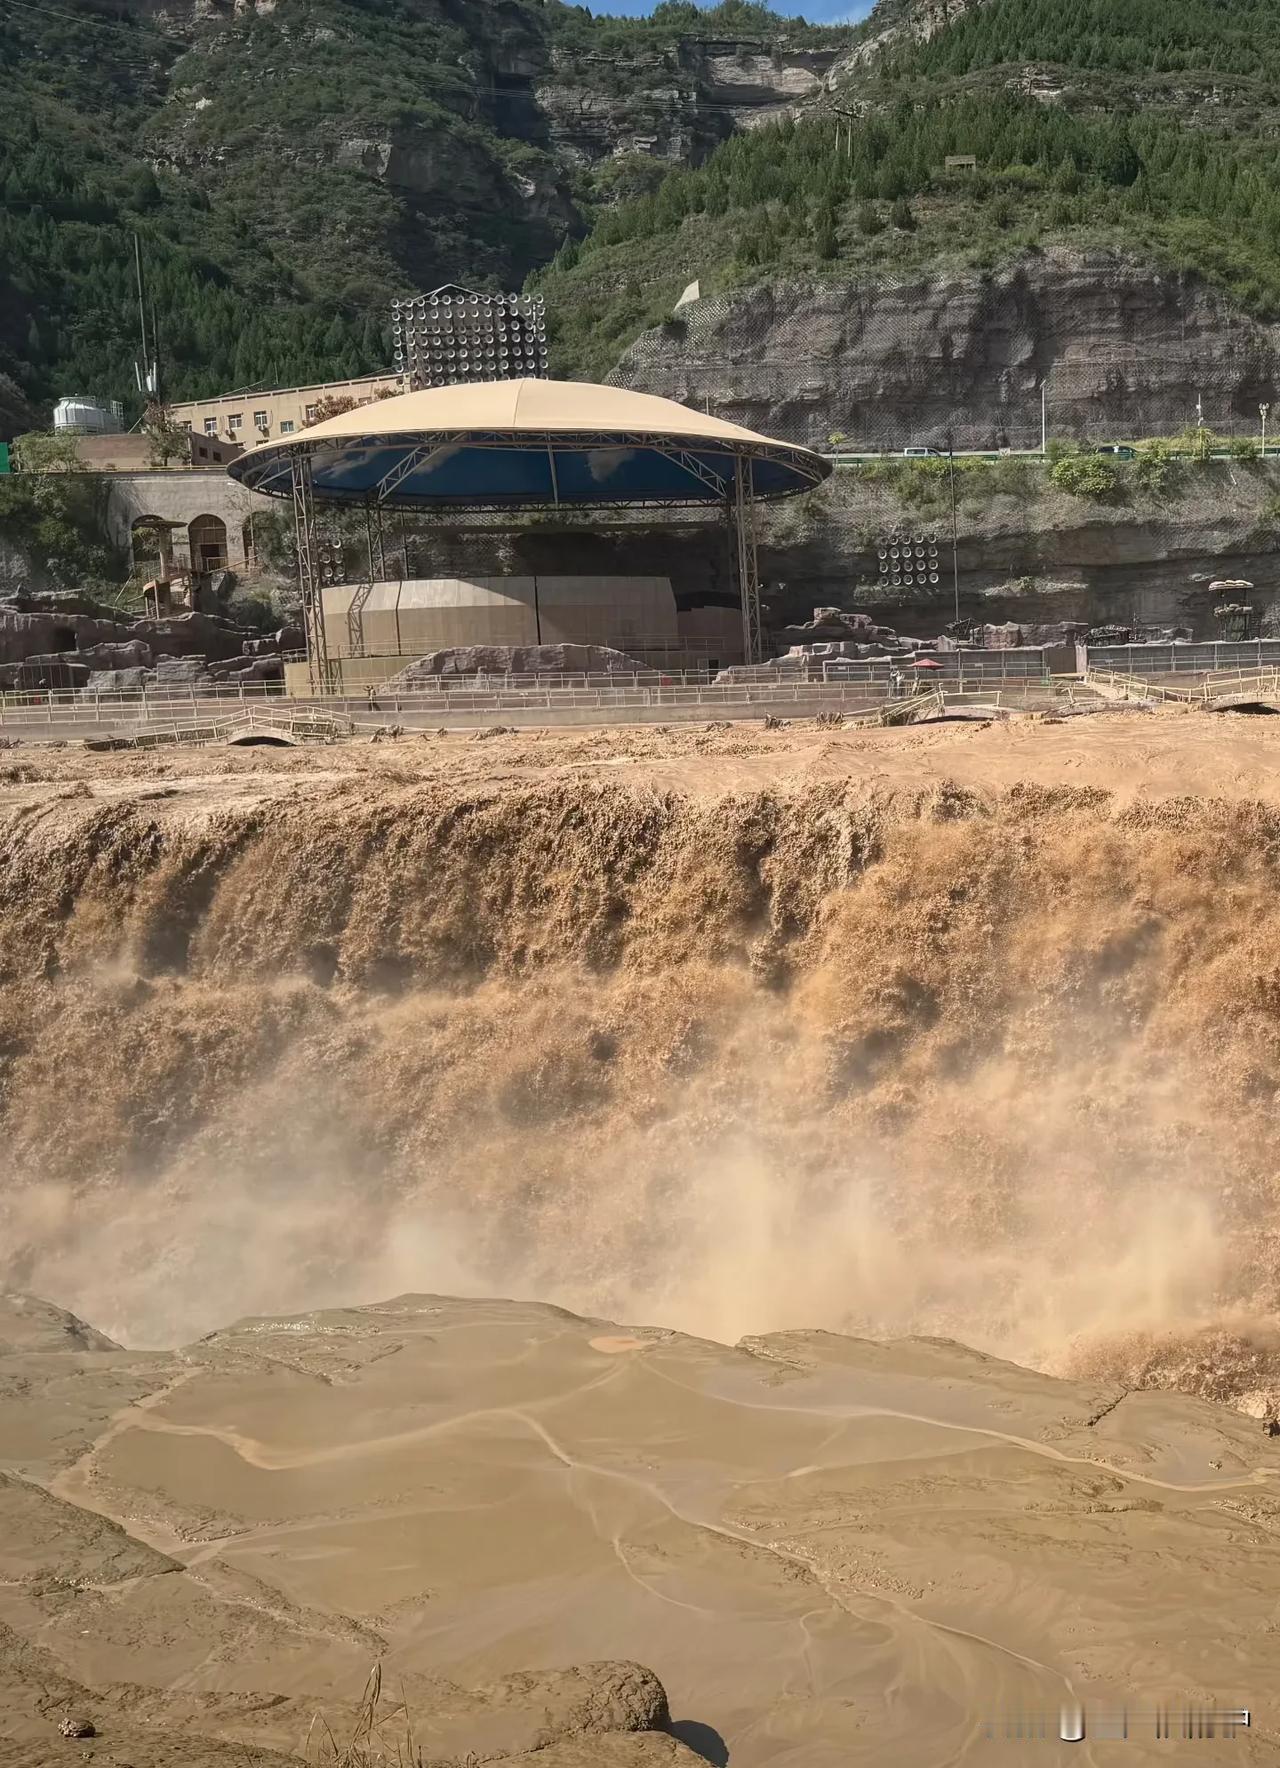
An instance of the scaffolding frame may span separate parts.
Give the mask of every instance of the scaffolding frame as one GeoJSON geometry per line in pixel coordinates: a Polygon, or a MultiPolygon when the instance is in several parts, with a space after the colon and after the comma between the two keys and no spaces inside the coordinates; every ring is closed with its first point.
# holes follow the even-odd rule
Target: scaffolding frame
{"type": "MultiPolygon", "coordinates": [[[[384,512],[389,510],[437,516],[450,512],[507,511],[572,513],[577,516],[621,510],[709,509],[722,515],[728,527],[733,570],[741,606],[744,662],[762,661],[762,624],[756,504],[790,492],[760,493],[755,486],[755,461],[777,459],[794,470],[799,464],[792,448],[742,444],[716,439],[716,453],[732,457],[732,476],[723,477],[678,441],[650,434],[617,432],[532,435],[525,432],[517,444],[507,430],[436,433],[412,447],[372,490],[326,489],[319,501],[330,508],[364,508],[368,571],[357,584],[347,614],[349,641],[354,652],[364,609],[376,581],[386,578],[384,512]],[[545,447],[550,464],[552,496],[525,494],[499,498],[431,498],[404,492],[403,484],[422,463],[452,447],[527,451],[532,443],[545,447]],[[564,503],[560,500],[556,453],[576,453],[587,448],[643,448],[673,462],[689,479],[689,494],[564,503]]],[[[287,470],[294,514],[297,561],[309,677],[313,694],[331,693],[334,674],[327,643],[318,552],[313,458],[332,449],[332,442],[298,440],[279,451],[271,473],[249,488],[277,496],[287,470]]],[[[369,450],[403,444],[403,437],[368,435],[359,445],[369,450]]],[[[824,475],[806,474],[816,486],[824,475]]]]}
{"type": "Polygon", "coordinates": [[[312,694],[324,694],[332,691],[333,673],[328,652],[317,555],[318,551],[313,480],[310,453],[297,452],[290,458],[290,480],[295,532],[295,554],[302,607],[304,638],[312,694]]]}

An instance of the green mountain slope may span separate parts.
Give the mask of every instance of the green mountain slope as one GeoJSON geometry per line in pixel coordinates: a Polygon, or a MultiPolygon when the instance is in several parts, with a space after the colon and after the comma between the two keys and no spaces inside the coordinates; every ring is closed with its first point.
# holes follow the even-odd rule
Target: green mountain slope
{"type": "Polygon", "coordinates": [[[136,329],[132,234],[141,235],[171,396],[348,375],[387,365],[384,316],[390,296],[452,280],[516,286],[567,237],[585,231],[593,204],[629,182],[609,157],[617,141],[653,139],[656,151],[706,153],[733,122],[699,97],[697,69],[680,47],[683,33],[719,33],[806,45],[840,43],[851,33],[809,30],[737,0],[710,11],[667,3],[648,21],[603,20],[556,0],[184,0],[161,9],[141,0],[0,0],[0,88],[6,93],[6,155],[0,170],[0,371],[40,401],[70,390],[122,398],[132,392],[136,329]]]}
{"type": "Polygon", "coordinates": [[[1264,0],[983,0],[939,27],[938,7],[881,0],[829,101],[801,120],[733,139],[700,168],[673,171],[653,193],[603,215],[581,247],[571,243],[541,280],[552,310],[559,364],[599,375],[640,330],[662,322],[686,282],[699,277],[704,294],[799,272],[888,279],[926,269],[991,268],[1007,257],[1052,243],[1114,247],[1168,268],[1197,271],[1261,317],[1280,315],[1280,197],[1272,178],[1270,138],[1280,111],[1280,3],[1264,0]],[[974,155],[976,171],[946,171],[947,157],[974,155]]]}

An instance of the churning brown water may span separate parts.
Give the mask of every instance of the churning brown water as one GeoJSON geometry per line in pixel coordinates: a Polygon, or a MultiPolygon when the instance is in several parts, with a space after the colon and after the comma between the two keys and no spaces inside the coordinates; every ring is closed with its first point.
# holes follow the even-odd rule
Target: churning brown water
{"type": "Polygon", "coordinates": [[[947,1335],[1046,1368],[1182,1386],[1260,1411],[1280,1372],[1271,1325],[1280,1299],[1280,1184],[1276,1108],[1280,1057],[1280,814],[1203,798],[1118,809],[1101,792],[1015,789],[994,800],[943,787],[906,800],[844,785],[697,802],[584,780],[474,791],[358,785],[186,823],[156,805],[67,801],[54,817],[15,807],[4,830],[0,1010],[6,1179],[0,1191],[0,1280],[56,1298],[116,1337],[165,1344],[246,1314],[381,1297],[409,1288],[526,1296],[725,1339],[786,1326],[947,1335]]]}

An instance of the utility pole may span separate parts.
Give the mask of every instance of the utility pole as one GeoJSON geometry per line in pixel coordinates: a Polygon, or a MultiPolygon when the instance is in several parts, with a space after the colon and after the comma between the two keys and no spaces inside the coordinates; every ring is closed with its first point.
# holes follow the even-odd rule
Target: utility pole
{"type": "Polygon", "coordinates": [[[1265,457],[1266,451],[1266,437],[1267,421],[1270,408],[1269,403],[1261,403],[1258,407],[1261,421],[1261,455],[1265,457]]]}
{"type": "Polygon", "coordinates": [[[1042,379],[1040,387],[1041,403],[1041,457],[1047,456],[1047,383],[1042,379]]]}
{"type": "MultiPolygon", "coordinates": [[[[831,106],[837,116],[845,119],[844,133],[846,150],[846,157],[852,160],[853,156],[853,135],[852,122],[861,120],[858,112],[831,106]]],[[[840,156],[841,129],[838,121],[836,131],[836,158],[840,156]]]]}
{"type": "Polygon", "coordinates": [[[157,402],[161,402],[161,388],[162,382],[158,340],[158,331],[154,300],[149,302],[150,312],[150,324],[152,355],[153,396],[157,402]]]}

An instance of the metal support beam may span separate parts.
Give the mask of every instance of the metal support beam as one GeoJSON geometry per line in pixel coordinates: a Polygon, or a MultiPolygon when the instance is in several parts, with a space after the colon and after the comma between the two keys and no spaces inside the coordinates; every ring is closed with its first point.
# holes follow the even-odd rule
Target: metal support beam
{"type": "Polygon", "coordinates": [[[375,580],[376,570],[374,556],[374,545],[372,512],[370,506],[366,503],[365,510],[365,526],[367,570],[365,580],[371,584],[375,580]]]}
{"type": "Polygon", "coordinates": [[[295,525],[295,546],[311,692],[318,695],[331,692],[332,674],[328,657],[317,555],[317,542],[310,454],[302,451],[292,456],[291,483],[295,525]]]}
{"type": "Polygon", "coordinates": [[[744,661],[749,664],[762,661],[761,616],[757,548],[751,480],[752,470],[750,461],[739,454],[735,459],[735,468],[730,523],[734,541],[735,559],[742,608],[744,661]]]}
{"type": "MultiPolygon", "coordinates": [[[[375,581],[379,578],[375,557],[375,539],[373,513],[370,505],[366,502],[365,513],[366,547],[367,569],[361,581],[355,585],[347,612],[347,648],[349,657],[361,657],[365,655],[363,627],[363,615],[375,581]]],[[[378,518],[380,531],[381,513],[379,509],[378,518]]]]}
{"type": "Polygon", "coordinates": [[[653,452],[661,455],[680,467],[692,477],[715,493],[717,497],[726,497],[731,489],[724,479],[687,450],[653,445],[653,452]]]}
{"type": "Polygon", "coordinates": [[[408,451],[405,455],[374,487],[374,499],[380,504],[399,488],[402,483],[416,471],[450,448],[452,443],[434,447],[418,446],[408,451]]]}

